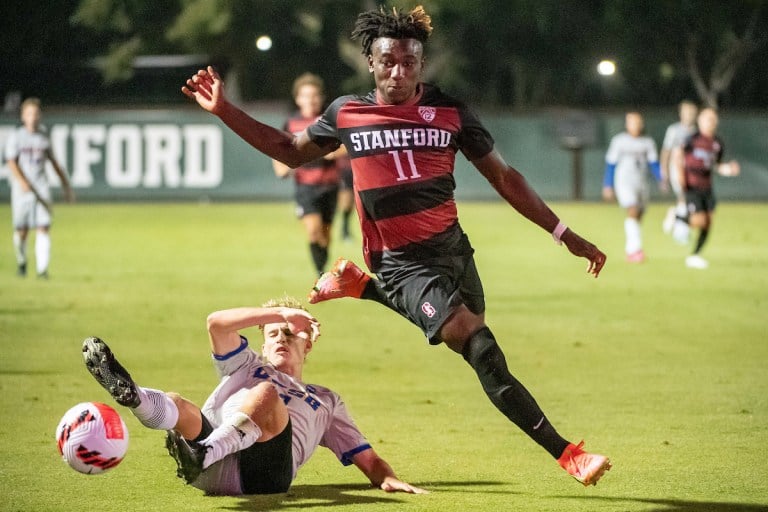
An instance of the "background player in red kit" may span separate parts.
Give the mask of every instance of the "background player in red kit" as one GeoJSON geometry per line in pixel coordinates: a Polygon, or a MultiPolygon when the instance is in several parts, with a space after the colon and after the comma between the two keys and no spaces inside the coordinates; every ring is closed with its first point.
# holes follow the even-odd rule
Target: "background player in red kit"
{"type": "Polygon", "coordinates": [[[547,450],[569,474],[585,485],[595,484],[611,465],[607,457],[589,453],[559,435],[525,387],[510,374],[503,353],[484,321],[484,297],[469,241],[459,225],[453,193],[455,183],[452,175],[456,151],[461,151],[512,207],[551,234],[557,243],[564,243],[571,253],[589,260],[588,271],[597,277],[607,258],[600,250],[565,226],[524,180],[493,147],[493,139],[470,110],[435,87],[420,81],[425,62],[423,47],[432,30],[430,18],[420,6],[410,11],[371,11],[360,13],[352,36],[360,40],[377,88],[366,96],[344,96],[334,101],[318,121],[296,137],[261,124],[225,99],[219,75],[210,67],[192,76],[181,90],[205,109],[220,117],[230,128],[258,150],[293,167],[335,150],[342,142],[350,153],[366,263],[380,279],[371,279],[345,259],[319,281],[311,299],[315,302],[343,296],[367,297],[386,305],[422,328],[431,344],[444,343],[471,364],[491,402],[524,432],[547,450]]]}
{"type": "MultiPolygon", "coordinates": [[[[325,157],[320,157],[293,169],[279,161],[273,160],[274,171],[277,176],[283,178],[292,174],[295,182],[296,215],[301,219],[308,238],[311,257],[318,275],[326,269],[331,235],[331,228],[337,205],[337,199],[339,194],[340,172],[339,167],[332,154],[325,157]]],[[[286,131],[295,134],[301,133],[305,128],[316,121],[322,112],[324,97],[324,84],[320,77],[311,73],[304,73],[293,82],[292,94],[299,111],[288,119],[283,127],[286,131]]]]}
{"type": "Polygon", "coordinates": [[[716,202],[712,184],[714,171],[723,176],[736,176],[740,174],[740,164],[736,161],[722,162],[723,150],[723,143],[716,134],[719,119],[715,109],[705,108],[699,114],[697,120],[698,131],[688,138],[682,147],[675,148],[672,157],[675,161],[678,172],[677,178],[686,200],[689,216],[688,220],[691,226],[700,231],[692,253],[686,259],[686,264],[689,268],[704,269],[708,268],[708,262],[699,254],[707,239],[711,225],[716,202]]]}

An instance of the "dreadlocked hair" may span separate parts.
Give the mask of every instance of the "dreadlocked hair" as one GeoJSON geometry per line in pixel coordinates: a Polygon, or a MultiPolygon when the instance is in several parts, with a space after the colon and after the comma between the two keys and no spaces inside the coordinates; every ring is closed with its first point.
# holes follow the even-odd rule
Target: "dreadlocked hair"
{"type": "Polygon", "coordinates": [[[371,47],[376,38],[387,37],[395,39],[415,39],[424,44],[432,33],[431,18],[420,4],[407,13],[401,11],[397,7],[393,7],[391,12],[386,11],[382,5],[379,10],[368,11],[359,14],[351,36],[353,40],[360,40],[363,55],[371,56],[371,47]]]}

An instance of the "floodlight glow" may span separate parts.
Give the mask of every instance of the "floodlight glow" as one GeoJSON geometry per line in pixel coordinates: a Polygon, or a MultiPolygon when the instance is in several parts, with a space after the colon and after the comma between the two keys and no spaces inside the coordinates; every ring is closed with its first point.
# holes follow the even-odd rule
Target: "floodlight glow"
{"type": "Polygon", "coordinates": [[[616,66],[614,62],[610,60],[603,60],[597,65],[597,70],[600,75],[607,76],[611,76],[615,74],[616,70],[616,66]]]}
{"type": "Polygon", "coordinates": [[[256,46],[258,50],[263,51],[268,51],[272,46],[272,41],[270,37],[266,35],[261,35],[256,40],[256,46]]]}

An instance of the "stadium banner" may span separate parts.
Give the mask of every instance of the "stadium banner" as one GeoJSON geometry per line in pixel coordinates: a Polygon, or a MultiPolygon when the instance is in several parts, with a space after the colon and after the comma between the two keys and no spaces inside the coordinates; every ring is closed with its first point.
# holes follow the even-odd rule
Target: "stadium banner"
{"type": "MultiPolygon", "coordinates": [[[[55,156],[68,172],[79,201],[189,200],[290,200],[294,186],[290,179],[282,180],[274,176],[270,160],[244,142],[215,117],[203,111],[184,107],[176,109],[128,110],[45,110],[43,121],[49,132],[55,156]]],[[[599,201],[605,154],[611,136],[623,130],[623,113],[554,112],[519,114],[480,111],[480,116],[496,141],[496,147],[512,166],[521,171],[541,196],[548,200],[570,200],[579,191],[582,199],[599,201]]],[[[768,200],[768,142],[763,134],[768,133],[768,117],[754,114],[723,115],[720,130],[726,149],[725,160],[739,159],[743,175],[735,179],[717,179],[715,187],[719,198],[727,200],[768,200]]],[[[456,159],[457,198],[483,200],[499,198],[486,181],[460,153],[456,159]]],[[[674,111],[645,114],[647,131],[660,147],[666,125],[674,121],[674,111]]],[[[273,108],[248,111],[267,124],[280,128],[289,113],[273,108]]],[[[7,135],[18,123],[15,117],[5,114],[0,119],[0,147],[4,148],[7,135]]],[[[8,199],[7,169],[3,166],[0,176],[0,199],[8,199]]],[[[52,184],[57,185],[55,173],[49,169],[52,184]]]]}
{"type": "MultiPolygon", "coordinates": [[[[256,198],[267,199],[285,199],[291,196],[292,182],[274,177],[270,159],[251,148],[215,117],[206,112],[179,110],[92,111],[63,113],[45,111],[43,122],[48,131],[55,157],[65,167],[79,201],[96,200],[215,200],[256,198]]],[[[3,117],[0,121],[0,140],[4,148],[7,134],[15,126],[3,117]]],[[[284,118],[273,114],[260,118],[268,124],[281,127],[284,118]]],[[[58,180],[49,162],[49,177],[54,185],[58,186],[58,180]]],[[[1,186],[1,193],[8,195],[8,186],[1,186]]]]}

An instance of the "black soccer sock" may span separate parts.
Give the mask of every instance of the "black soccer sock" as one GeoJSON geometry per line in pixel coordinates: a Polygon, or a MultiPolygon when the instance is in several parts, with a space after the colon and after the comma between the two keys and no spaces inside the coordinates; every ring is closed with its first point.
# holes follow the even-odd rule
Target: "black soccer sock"
{"type": "Polygon", "coordinates": [[[510,374],[505,358],[490,329],[484,327],[467,341],[462,352],[464,358],[476,372],[484,390],[493,404],[509,419],[555,458],[559,458],[567,446],[569,442],[560,436],[545,416],[533,397],[521,383],[510,374]]]}
{"type": "Polygon", "coordinates": [[[704,245],[706,241],[708,236],[709,230],[708,228],[701,228],[699,234],[693,254],[698,254],[704,245]]]}
{"type": "Polygon", "coordinates": [[[352,211],[351,209],[342,212],[342,238],[349,238],[350,234],[349,226],[349,222],[352,211]]]}
{"type": "Polygon", "coordinates": [[[312,259],[315,266],[318,272],[318,275],[321,275],[325,270],[326,265],[328,260],[328,247],[324,247],[315,242],[309,244],[312,259]]]}
{"type": "Polygon", "coordinates": [[[396,312],[399,312],[388,298],[382,287],[381,281],[380,281],[371,276],[371,278],[366,285],[360,297],[361,299],[372,300],[396,312]]]}

